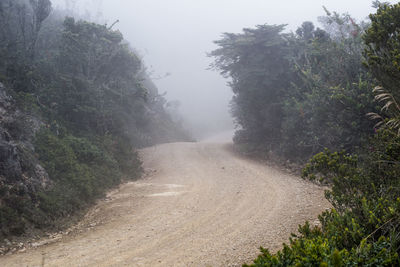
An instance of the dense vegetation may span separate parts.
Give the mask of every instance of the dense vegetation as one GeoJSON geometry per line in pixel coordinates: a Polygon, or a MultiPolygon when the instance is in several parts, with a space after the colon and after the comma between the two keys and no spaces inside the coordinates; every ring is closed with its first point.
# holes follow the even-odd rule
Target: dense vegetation
{"type": "Polygon", "coordinates": [[[6,143],[0,152],[3,162],[12,161],[17,170],[16,175],[10,175],[4,166],[4,173],[0,173],[0,238],[12,235],[20,235],[35,229],[46,229],[59,226],[61,221],[86,207],[110,188],[120,183],[123,178],[132,179],[141,175],[141,164],[135,149],[161,142],[188,139],[183,130],[175,124],[164,109],[166,102],[151,82],[139,57],[124,39],[121,33],[110,27],[68,17],[61,11],[52,11],[50,0],[2,0],[0,4],[0,80],[14,100],[8,100],[18,118],[8,123],[2,116],[1,144],[6,143]],[[32,186],[28,185],[38,173],[42,174],[42,182],[32,182],[32,186]],[[14,154],[10,156],[10,148],[14,154]]]}
{"type": "Polygon", "coordinates": [[[362,63],[362,54],[365,45],[361,38],[367,26],[363,24],[358,24],[348,15],[328,14],[320,19],[326,27],[322,29],[317,28],[310,22],[304,22],[295,34],[283,32],[285,25],[261,25],[254,29],[246,29],[240,34],[225,34],[223,39],[215,42],[221,47],[210,54],[216,58],[214,67],[221,70],[223,75],[232,79],[230,83],[235,95],[232,104],[232,112],[240,129],[235,136],[235,142],[248,151],[262,154],[273,153],[293,160],[303,162],[313,155],[325,149],[354,151],[373,131],[374,123],[365,119],[365,114],[376,111],[371,88],[375,82],[362,63]]]}
{"type": "Polygon", "coordinates": [[[246,29],[240,34],[225,34],[223,38],[216,42],[220,47],[211,54],[216,57],[215,66],[227,77],[231,78],[231,86],[235,95],[232,104],[232,112],[240,129],[236,134],[235,141],[243,149],[263,155],[273,154],[302,163],[312,156],[303,171],[303,178],[331,186],[325,195],[334,208],[320,215],[321,227],[312,227],[307,223],[299,228],[299,233],[290,239],[290,243],[275,255],[264,249],[252,266],[400,266],[400,236],[400,110],[399,101],[400,69],[399,64],[400,52],[400,4],[391,5],[374,1],[378,13],[370,15],[370,23],[358,23],[348,15],[327,12],[326,16],[321,18],[323,29],[315,28],[312,23],[306,22],[294,33],[284,33],[284,25],[263,25],[253,29],[246,29]]]}

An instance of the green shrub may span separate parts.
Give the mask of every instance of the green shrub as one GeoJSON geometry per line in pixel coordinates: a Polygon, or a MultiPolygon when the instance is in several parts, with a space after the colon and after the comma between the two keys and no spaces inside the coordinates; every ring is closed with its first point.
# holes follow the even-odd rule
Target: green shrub
{"type": "Polygon", "coordinates": [[[261,249],[262,253],[254,262],[251,266],[258,267],[266,267],[307,266],[311,267],[318,266],[331,266],[335,267],[354,266],[399,266],[400,262],[398,254],[390,250],[390,241],[382,236],[378,241],[373,243],[361,242],[359,246],[349,250],[345,249],[339,250],[326,238],[321,235],[319,231],[313,230],[308,228],[303,230],[314,232],[311,236],[304,235],[296,239],[291,239],[290,245],[284,245],[283,249],[274,256],[267,249],[261,249]]]}
{"type": "Polygon", "coordinates": [[[372,138],[366,151],[360,151],[360,156],[348,154],[344,152],[331,152],[327,150],[314,156],[303,170],[304,178],[330,185],[330,190],[326,190],[326,197],[335,208],[318,216],[321,223],[321,228],[311,228],[308,223],[299,228],[299,235],[292,238],[289,245],[285,245],[283,250],[274,255],[270,254],[268,250],[262,249],[262,254],[255,261],[253,266],[399,266],[400,238],[400,171],[399,167],[400,157],[400,137],[391,130],[381,130],[372,138]]]}
{"type": "Polygon", "coordinates": [[[51,11],[51,1],[0,0],[0,10],[6,10],[7,16],[0,16],[0,79],[5,85],[7,92],[16,101],[9,101],[13,105],[5,110],[16,113],[11,119],[5,119],[0,125],[7,133],[4,138],[16,143],[18,150],[17,164],[21,166],[20,177],[6,177],[6,181],[0,179],[0,237],[21,234],[30,227],[40,228],[56,226],[59,220],[87,207],[108,190],[121,182],[122,178],[131,179],[138,178],[142,172],[141,162],[135,148],[152,145],[159,142],[182,140],[181,128],[170,117],[165,110],[166,101],[151,82],[140,58],[124,39],[121,33],[106,26],[75,19],[70,17],[65,18],[66,12],[51,11]],[[38,159],[52,180],[44,190],[34,178],[38,159]],[[37,132],[37,126],[43,123],[48,127],[37,132]]]}
{"type": "Polygon", "coordinates": [[[75,209],[81,209],[98,197],[102,195],[108,189],[118,184],[121,180],[121,171],[117,162],[109,152],[103,150],[85,138],[79,138],[69,135],[63,137],[54,135],[49,129],[43,129],[37,135],[35,146],[41,162],[49,174],[54,183],[53,187],[49,191],[40,193],[41,202],[40,206],[45,212],[56,216],[60,216],[72,213],[75,209]]]}

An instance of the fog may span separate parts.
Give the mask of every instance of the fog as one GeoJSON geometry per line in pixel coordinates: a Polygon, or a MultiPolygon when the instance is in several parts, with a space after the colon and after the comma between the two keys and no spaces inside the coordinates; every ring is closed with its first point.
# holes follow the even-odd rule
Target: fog
{"type": "MultiPolygon", "coordinates": [[[[233,125],[229,112],[229,104],[232,94],[224,79],[217,72],[208,69],[213,59],[206,54],[216,48],[212,41],[219,39],[223,32],[240,32],[242,28],[266,23],[271,24],[288,24],[288,30],[294,30],[304,21],[314,21],[317,25],[317,17],[324,14],[323,5],[331,11],[347,12],[358,20],[364,19],[374,10],[370,0],[293,0],[289,1],[255,0],[101,0],[81,0],[78,4],[81,13],[88,14],[94,19],[110,24],[119,20],[113,29],[119,29],[130,43],[141,55],[161,93],[166,92],[167,100],[177,100],[181,102],[180,112],[184,118],[186,127],[193,132],[195,136],[200,137],[210,133],[232,129],[233,125]]],[[[64,0],[53,1],[55,6],[59,5],[63,6],[64,0]]]]}

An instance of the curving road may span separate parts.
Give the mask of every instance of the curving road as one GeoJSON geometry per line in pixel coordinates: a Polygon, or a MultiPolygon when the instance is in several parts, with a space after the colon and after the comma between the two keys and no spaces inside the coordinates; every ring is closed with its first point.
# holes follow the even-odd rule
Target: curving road
{"type": "Polygon", "coordinates": [[[96,205],[74,231],[59,238],[57,242],[45,245],[34,244],[35,248],[0,258],[0,266],[239,266],[243,263],[248,263],[257,256],[259,247],[263,246],[275,251],[280,248],[282,243],[287,241],[290,233],[296,231],[298,226],[308,220],[314,222],[319,214],[329,206],[323,195],[323,189],[300,179],[259,163],[240,157],[233,152],[230,143],[177,143],[161,145],[141,150],[147,176],[139,181],[125,184],[110,194],[96,205]]]}

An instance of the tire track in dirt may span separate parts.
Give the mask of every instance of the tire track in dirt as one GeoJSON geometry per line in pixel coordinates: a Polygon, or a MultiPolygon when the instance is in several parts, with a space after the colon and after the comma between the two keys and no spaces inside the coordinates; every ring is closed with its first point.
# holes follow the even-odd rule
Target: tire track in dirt
{"type": "Polygon", "coordinates": [[[300,224],[308,220],[314,223],[318,214],[330,206],[324,198],[322,188],[268,166],[240,157],[233,153],[230,144],[222,143],[174,143],[157,146],[141,150],[141,155],[147,175],[141,180],[122,185],[94,207],[80,224],[77,231],[62,237],[58,242],[0,258],[0,266],[41,266],[44,260],[45,266],[238,266],[255,258],[259,254],[258,247],[263,246],[275,251],[281,247],[282,242],[287,242],[291,232],[295,232],[300,224]]]}

